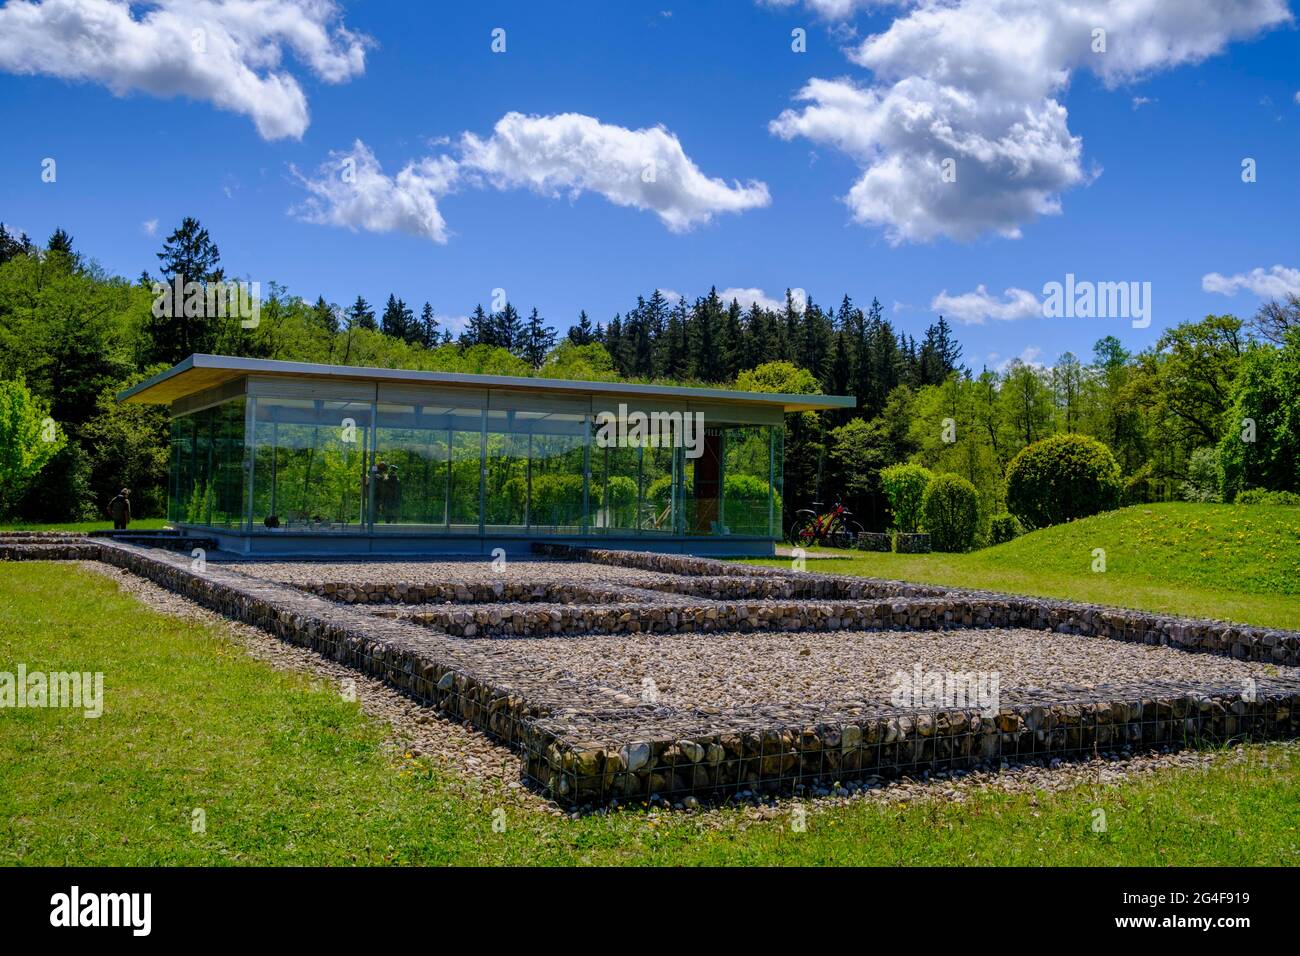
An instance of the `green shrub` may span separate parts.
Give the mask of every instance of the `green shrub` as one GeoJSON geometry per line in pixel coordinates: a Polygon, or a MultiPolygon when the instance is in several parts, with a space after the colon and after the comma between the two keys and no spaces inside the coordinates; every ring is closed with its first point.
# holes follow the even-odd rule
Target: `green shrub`
{"type": "Polygon", "coordinates": [[[1277,505],[1300,506],[1300,494],[1284,491],[1273,491],[1255,488],[1244,491],[1237,495],[1234,503],[1242,505],[1277,505]]]}
{"type": "Polygon", "coordinates": [[[957,474],[945,473],[934,476],[926,487],[921,508],[923,530],[930,535],[932,550],[954,552],[971,550],[979,525],[978,494],[974,484],[957,474]]]}
{"type": "Polygon", "coordinates": [[[896,529],[906,533],[918,532],[921,520],[923,499],[927,488],[934,476],[928,469],[916,464],[898,464],[881,469],[880,475],[885,494],[889,501],[896,529]]]}
{"type": "Polygon", "coordinates": [[[1122,487],[1120,469],[1109,449],[1099,441],[1081,434],[1065,433],[1049,437],[1024,448],[1012,459],[1007,470],[1007,508],[1028,528],[1040,528],[1114,509],[1118,506],[1122,487]]]}
{"type": "Polygon", "coordinates": [[[1004,543],[1020,536],[1023,532],[1022,525],[1015,516],[1006,511],[993,517],[990,522],[989,537],[990,544],[994,545],[1004,543]]]}
{"type": "Polygon", "coordinates": [[[1210,447],[1202,447],[1193,451],[1188,464],[1188,478],[1181,484],[1180,493],[1183,500],[1204,503],[1216,503],[1222,500],[1220,491],[1223,481],[1222,472],[1217,451],[1210,447]]]}

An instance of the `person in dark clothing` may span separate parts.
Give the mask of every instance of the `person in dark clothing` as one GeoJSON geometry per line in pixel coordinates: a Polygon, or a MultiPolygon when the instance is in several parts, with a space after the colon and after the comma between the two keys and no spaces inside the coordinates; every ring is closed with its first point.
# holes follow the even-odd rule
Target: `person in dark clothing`
{"type": "Polygon", "coordinates": [[[131,512],[129,498],[129,489],[123,488],[110,502],[107,510],[114,523],[114,530],[125,530],[131,519],[131,512]]]}

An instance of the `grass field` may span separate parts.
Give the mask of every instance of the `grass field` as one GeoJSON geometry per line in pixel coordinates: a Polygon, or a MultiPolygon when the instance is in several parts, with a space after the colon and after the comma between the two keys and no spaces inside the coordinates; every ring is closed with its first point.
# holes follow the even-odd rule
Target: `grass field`
{"type": "MultiPolygon", "coordinates": [[[[0,531],[66,531],[80,533],[101,530],[110,530],[114,527],[110,520],[63,523],[20,523],[0,524],[0,531]]],[[[132,520],[128,530],[138,531],[163,529],[167,524],[167,520],[159,518],[132,520]]]]}
{"type": "Polygon", "coordinates": [[[329,690],[251,659],[212,627],[155,613],[118,591],[110,580],[63,563],[0,563],[0,669],[103,671],[105,712],[96,720],[68,710],[0,709],[0,862],[7,864],[788,864],[1124,864],[1300,864],[1300,751],[1293,745],[1254,746],[1225,754],[1210,770],[1170,771],[1115,787],[1086,785],[1058,794],[975,793],[967,802],[882,806],[861,803],[809,814],[806,832],[793,832],[788,813],[761,822],[736,809],[700,814],[630,811],[571,820],[511,807],[502,833],[492,830],[498,795],[381,747],[387,729],[329,690]],[[1107,832],[1092,832],[1093,810],[1105,809],[1107,832]],[[196,807],[206,814],[206,833],[191,832],[196,807]]]}
{"type": "MultiPolygon", "coordinates": [[[[851,559],[810,565],[813,570],[1070,599],[1178,614],[1223,619],[1261,626],[1300,629],[1300,508],[1279,506],[1238,506],[1183,503],[1163,503],[1131,507],[1031,533],[1004,544],[965,554],[907,555],[853,551],[851,559]],[[1105,550],[1105,572],[1093,570],[1094,548],[1105,550]]],[[[755,562],[788,567],[789,558],[755,562]]]]}

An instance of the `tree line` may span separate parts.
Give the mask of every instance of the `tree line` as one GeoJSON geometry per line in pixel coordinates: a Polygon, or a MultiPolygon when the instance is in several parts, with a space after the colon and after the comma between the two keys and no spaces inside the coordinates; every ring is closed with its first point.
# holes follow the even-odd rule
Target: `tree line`
{"type": "Polygon", "coordinates": [[[1021,448],[1060,431],[1088,434],[1110,446],[1123,472],[1125,501],[1232,499],[1248,487],[1296,492],[1300,395],[1300,299],[1268,302],[1248,321],[1215,315],[1171,327],[1152,348],[1132,354],[1113,335],[1100,338],[1086,360],[1065,352],[1048,367],[1013,361],[1003,369],[971,368],[942,316],[914,337],[888,320],[877,298],[861,308],[846,294],[834,309],[788,292],[781,308],[723,300],[714,288],[690,301],[653,290],[604,323],[582,311],[562,335],[533,308],[526,314],[507,300],[491,310],[477,305],[457,335],[426,301],[417,312],[393,294],[379,311],[360,295],[347,307],[292,294],[274,282],[262,289],[258,322],[246,329],[237,316],[157,312],[153,284],[176,279],[208,283],[230,281],[217,244],[198,221],[188,217],[164,239],[153,270],[131,280],[107,274],[59,228],[42,247],[0,227],[0,381],[23,382],[66,440],[20,492],[13,477],[0,500],[9,517],[52,521],[101,516],[102,504],[123,484],[134,488],[140,514],[162,514],[167,470],[167,412],[150,406],[117,406],[117,392],[196,352],[352,365],[592,380],[712,385],[773,392],[851,394],[859,400],[856,408],[788,417],[783,497],[789,514],[813,501],[843,497],[869,529],[881,530],[891,522],[879,469],[902,461],[963,475],[978,488],[984,522],[1004,508],[1006,465],[1021,448]]]}

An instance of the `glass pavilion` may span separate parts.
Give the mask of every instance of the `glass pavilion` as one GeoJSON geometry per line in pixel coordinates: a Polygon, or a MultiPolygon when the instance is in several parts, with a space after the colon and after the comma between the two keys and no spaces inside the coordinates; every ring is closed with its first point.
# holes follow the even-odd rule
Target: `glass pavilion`
{"type": "Polygon", "coordinates": [[[168,519],[178,526],[215,535],[225,550],[241,552],[491,552],[495,547],[558,539],[595,546],[706,553],[769,554],[782,529],[783,426],[785,413],[853,406],[852,397],[793,395],[332,366],[196,354],[120,395],[119,401],[169,403],[172,416],[168,519]],[[699,434],[685,431],[610,436],[601,424],[638,415],[702,424],[699,434]]]}

